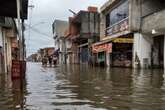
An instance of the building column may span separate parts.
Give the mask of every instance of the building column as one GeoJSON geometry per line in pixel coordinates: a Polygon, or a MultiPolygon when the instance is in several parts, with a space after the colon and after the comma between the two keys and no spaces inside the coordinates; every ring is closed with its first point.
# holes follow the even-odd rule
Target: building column
{"type": "Polygon", "coordinates": [[[3,67],[4,71],[2,72],[7,73],[7,40],[5,30],[3,27],[2,31],[3,45],[3,54],[4,58],[3,56],[4,60],[4,67],[3,65],[4,69],[3,67]]]}
{"type": "Polygon", "coordinates": [[[2,62],[3,58],[2,57],[3,53],[2,55],[3,51],[2,53],[3,45],[3,40],[2,36],[3,38],[2,34],[2,30],[0,26],[0,74],[1,74],[3,69],[2,68],[3,63],[2,65],[3,60],[2,62]]]}
{"type": "Polygon", "coordinates": [[[110,66],[110,55],[106,50],[106,66],[110,66]]]}
{"type": "Polygon", "coordinates": [[[147,67],[151,66],[151,52],[152,44],[153,40],[152,42],[152,37],[150,36],[144,35],[140,33],[134,33],[134,42],[133,51],[134,49],[133,54],[133,66],[134,68],[138,68],[138,66],[142,68],[149,68],[147,67]]]}
{"type": "Polygon", "coordinates": [[[164,36],[164,70],[165,68],[165,34],[164,36]]]}

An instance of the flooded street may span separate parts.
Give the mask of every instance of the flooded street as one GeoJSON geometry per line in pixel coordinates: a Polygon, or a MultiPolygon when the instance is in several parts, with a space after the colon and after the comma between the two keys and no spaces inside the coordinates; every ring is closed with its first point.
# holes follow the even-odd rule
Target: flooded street
{"type": "Polygon", "coordinates": [[[0,104],[1,110],[23,110],[21,109],[30,110],[165,110],[165,82],[164,78],[165,76],[163,70],[153,70],[155,71],[147,70],[141,70],[141,71],[129,69],[115,68],[111,69],[105,68],[92,68],[85,65],[77,66],[79,65],[69,66],[60,66],[55,68],[43,67],[38,63],[28,63],[28,68],[26,78],[23,82],[23,89],[21,89],[20,81],[14,81],[12,86],[6,80],[3,75],[0,78],[1,83],[0,86],[0,104]]]}

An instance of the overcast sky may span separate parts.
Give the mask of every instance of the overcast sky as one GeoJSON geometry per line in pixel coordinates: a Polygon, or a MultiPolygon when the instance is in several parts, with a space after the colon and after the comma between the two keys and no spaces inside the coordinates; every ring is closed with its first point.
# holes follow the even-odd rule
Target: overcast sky
{"type": "Polygon", "coordinates": [[[68,20],[68,17],[73,15],[67,10],[70,9],[74,11],[75,12],[79,12],[77,11],[87,9],[88,6],[95,6],[99,7],[108,0],[29,0],[29,5],[34,5],[34,8],[31,10],[29,7],[29,12],[28,19],[26,22],[26,29],[25,33],[27,49],[27,55],[29,55],[35,52],[40,48],[54,46],[54,43],[52,33],[52,24],[55,19],[68,20]],[[31,27],[30,29],[28,25],[32,26],[31,27]],[[29,33],[30,31],[30,35],[29,33]]]}

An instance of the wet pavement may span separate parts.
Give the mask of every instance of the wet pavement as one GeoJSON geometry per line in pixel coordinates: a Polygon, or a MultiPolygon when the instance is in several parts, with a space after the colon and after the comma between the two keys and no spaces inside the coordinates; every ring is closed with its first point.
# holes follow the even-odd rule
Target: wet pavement
{"type": "Polygon", "coordinates": [[[0,110],[63,110],[165,110],[165,76],[163,70],[138,70],[119,68],[92,68],[85,65],[67,65],[59,66],[55,68],[46,67],[42,67],[40,63],[28,63],[26,78],[21,84],[19,80],[15,80],[12,85],[3,75],[0,75],[0,110]]]}

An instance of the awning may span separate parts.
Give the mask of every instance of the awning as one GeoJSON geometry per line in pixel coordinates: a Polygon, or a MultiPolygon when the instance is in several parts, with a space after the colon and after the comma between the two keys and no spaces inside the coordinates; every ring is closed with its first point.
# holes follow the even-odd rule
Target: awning
{"type": "MultiPolygon", "coordinates": [[[[0,0],[0,16],[8,17],[17,18],[17,4],[16,0],[0,0]]],[[[22,11],[21,9],[22,13],[21,18],[23,19],[27,19],[28,7],[28,0],[20,0],[21,4],[21,7],[22,11]]]]}
{"type": "Polygon", "coordinates": [[[116,42],[121,43],[127,43],[125,42],[129,43],[133,43],[133,37],[128,38],[127,36],[132,36],[132,34],[130,33],[126,33],[124,34],[115,36],[111,37],[113,36],[109,37],[110,36],[104,37],[107,38],[99,42],[92,44],[95,45],[99,45],[104,44],[109,42],[113,42],[116,43],[114,42],[118,43],[116,42]]]}

